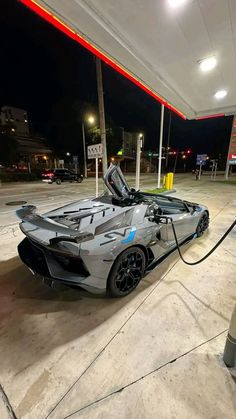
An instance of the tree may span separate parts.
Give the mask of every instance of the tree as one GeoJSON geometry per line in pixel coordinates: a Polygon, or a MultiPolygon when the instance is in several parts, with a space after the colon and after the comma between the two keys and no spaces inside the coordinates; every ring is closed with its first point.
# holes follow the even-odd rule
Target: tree
{"type": "MultiPolygon", "coordinates": [[[[71,99],[64,98],[54,106],[52,113],[51,128],[49,134],[58,153],[62,152],[62,154],[68,151],[69,152],[79,156],[79,160],[83,162],[83,150],[82,127],[82,122],[85,122],[86,145],[97,143],[101,143],[98,114],[98,109],[96,105],[78,100],[71,101],[71,99]],[[95,115],[96,122],[94,127],[90,127],[86,120],[90,114],[95,115]]],[[[122,133],[120,128],[116,126],[109,116],[106,114],[107,152],[109,156],[115,155],[120,149],[122,145],[122,133]]]]}
{"type": "MultiPolygon", "coordinates": [[[[106,133],[107,153],[108,157],[110,157],[116,155],[118,151],[122,148],[122,133],[121,128],[116,126],[112,120],[108,117],[106,117],[106,133]]],[[[94,127],[89,129],[87,133],[87,140],[88,144],[93,144],[101,142],[100,128],[97,126],[94,127]]]]}

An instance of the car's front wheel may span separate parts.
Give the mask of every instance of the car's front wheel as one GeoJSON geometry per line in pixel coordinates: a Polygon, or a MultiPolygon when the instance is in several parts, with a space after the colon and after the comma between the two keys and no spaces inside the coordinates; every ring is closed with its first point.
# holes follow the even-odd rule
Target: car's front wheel
{"type": "Polygon", "coordinates": [[[209,216],[207,212],[205,211],[202,215],[198,223],[196,231],[197,237],[198,237],[202,236],[205,230],[207,230],[207,229],[209,225],[209,216]]]}
{"type": "Polygon", "coordinates": [[[126,295],[130,293],[135,289],[142,278],[144,274],[145,264],[145,256],[143,251],[138,247],[133,247],[126,250],[118,256],[110,272],[107,284],[107,290],[109,295],[113,297],[121,297],[126,295]]]}

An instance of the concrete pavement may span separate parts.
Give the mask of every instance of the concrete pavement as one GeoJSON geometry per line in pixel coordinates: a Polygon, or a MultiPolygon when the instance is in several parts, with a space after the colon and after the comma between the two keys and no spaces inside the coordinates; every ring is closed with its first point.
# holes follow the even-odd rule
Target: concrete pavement
{"type": "MultiPolygon", "coordinates": [[[[20,262],[13,248],[0,265],[0,281],[1,287],[0,300],[0,367],[1,383],[17,418],[41,419],[46,417],[61,419],[66,417],[81,418],[205,418],[232,418],[236,416],[236,384],[222,362],[222,355],[230,317],[235,301],[235,279],[236,275],[235,242],[236,233],[234,229],[228,238],[209,259],[195,267],[184,265],[174,253],[142,281],[134,293],[122,299],[110,299],[92,296],[81,291],[71,290],[59,293],[47,288],[32,276],[20,262]]],[[[176,194],[187,199],[202,202],[209,206],[212,221],[207,235],[184,247],[184,256],[189,260],[197,260],[211,248],[235,218],[236,208],[235,187],[213,183],[206,179],[196,183],[190,176],[179,180],[176,194]]],[[[10,241],[15,243],[21,239],[17,236],[10,241]]]]}

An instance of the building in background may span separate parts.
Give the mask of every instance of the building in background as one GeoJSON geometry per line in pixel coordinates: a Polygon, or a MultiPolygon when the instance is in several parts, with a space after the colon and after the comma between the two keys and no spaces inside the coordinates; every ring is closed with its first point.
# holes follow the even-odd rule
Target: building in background
{"type": "Polygon", "coordinates": [[[4,129],[10,128],[13,134],[14,133],[20,136],[29,136],[29,127],[27,111],[22,109],[10,106],[3,106],[1,109],[0,117],[1,121],[1,127],[4,129]]]}
{"type": "Polygon", "coordinates": [[[17,161],[12,161],[12,164],[23,165],[27,162],[32,168],[43,167],[53,167],[55,158],[53,151],[47,143],[47,140],[42,135],[36,134],[32,134],[30,131],[28,117],[26,110],[10,106],[2,106],[0,114],[0,130],[1,136],[0,141],[6,142],[7,140],[9,148],[11,147],[10,143],[12,138],[12,146],[17,148],[17,161]]]}
{"type": "Polygon", "coordinates": [[[135,158],[136,156],[137,145],[137,141],[139,137],[140,133],[134,132],[130,132],[124,131],[123,134],[123,146],[122,144],[123,156],[126,157],[131,157],[135,158]]]}
{"type": "MultiPolygon", "coordinates": [[[[142,149],[144,145],[144,134],[140,132],[131,132],[125,131],[123,127],[119,127],[122,129],[122,148],[118,151],[117,155],[112,157],[110,161],[116,161],[124,172],[134,172],[136,168],[136,163],[137,145],[138,139],[142,138],[142,149]]],[[[142,150],[141,157],[141,162],[140,167],[142,172],[150,172],[155,170],[155,168],[142,150]]]]}

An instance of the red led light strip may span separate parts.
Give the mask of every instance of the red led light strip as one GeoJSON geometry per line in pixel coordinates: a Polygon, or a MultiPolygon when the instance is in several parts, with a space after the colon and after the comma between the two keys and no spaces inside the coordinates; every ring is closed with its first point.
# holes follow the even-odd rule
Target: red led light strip
{"type": "Polygon", "coordinates": [[[180,116],[181,118],[186,119],[185,115],[154,92],[143,83],[137,79],[125,69],[115,62],[110,58],[105,55],[100,51],[93,45],[86,40],[80,35],[74,31],[60,20],[36,2],[33,0],[18,0],[23,4],[29,8],[58,29],[74,40],[79,43],[92,53],[98,57],[103,61],[135,84],[155,99],[168,108],[180,116]]]}
{"type": "Polygon", "coordinates": [[[202,120],[207,119],[221,117],[226,115],[223,113],[219,113],[221,114],[215,114],[201,117],[197,117],[196,120],[202,120]]]}

